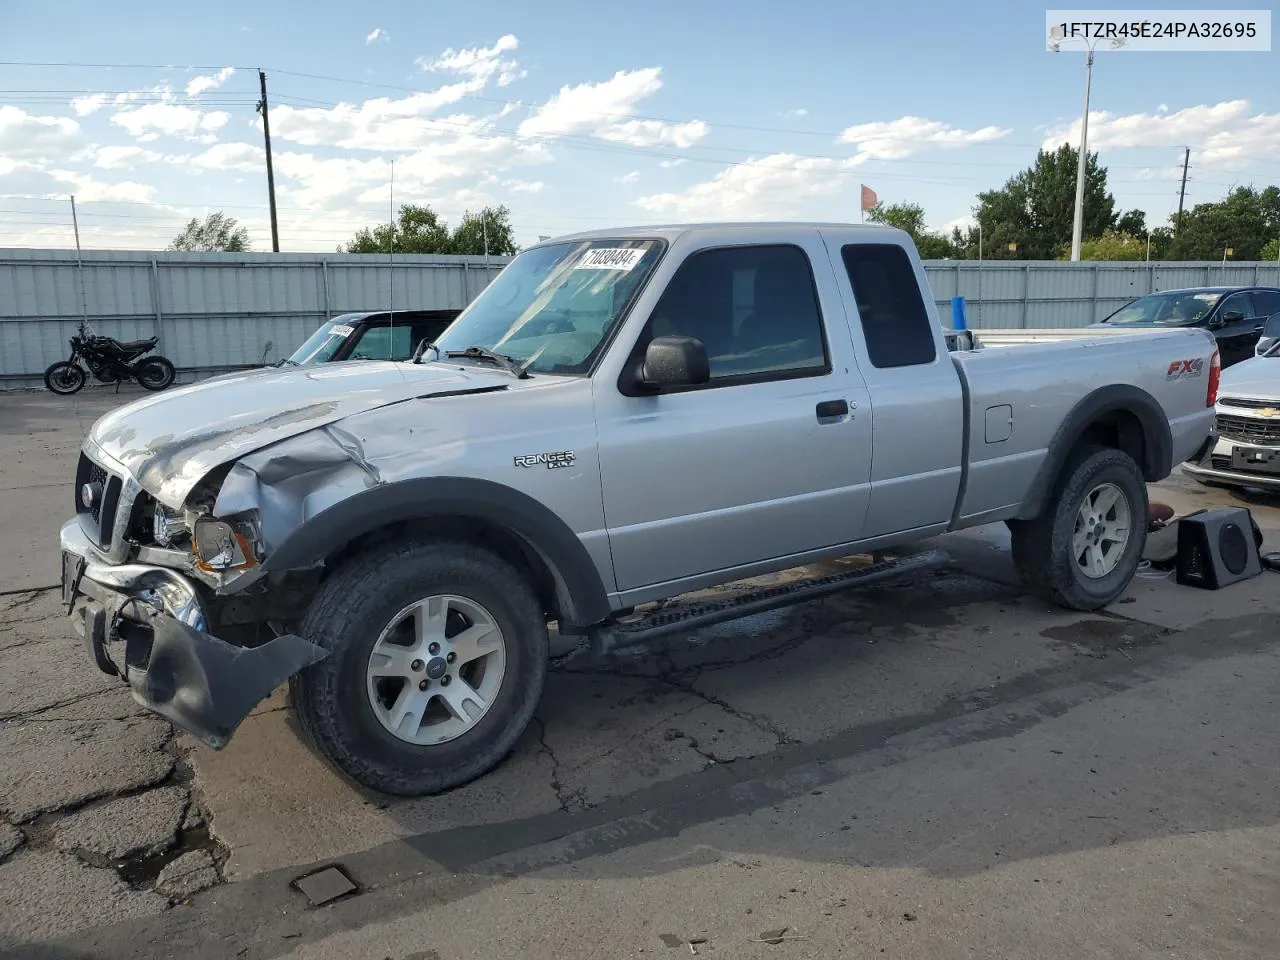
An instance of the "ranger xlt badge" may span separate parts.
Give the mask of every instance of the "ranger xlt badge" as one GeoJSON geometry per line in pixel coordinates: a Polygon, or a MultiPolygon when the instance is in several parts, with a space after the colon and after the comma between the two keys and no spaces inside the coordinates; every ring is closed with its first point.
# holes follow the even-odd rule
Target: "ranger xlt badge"
{"type": "Polygon", "coordinates": [[[515,466],[526,467],[532,467],[544,463],[548,469],[554,469],[572,466],[576,460],[576,454],[572,451],[561,451],[516,456],[514,460],[515,466]]]}

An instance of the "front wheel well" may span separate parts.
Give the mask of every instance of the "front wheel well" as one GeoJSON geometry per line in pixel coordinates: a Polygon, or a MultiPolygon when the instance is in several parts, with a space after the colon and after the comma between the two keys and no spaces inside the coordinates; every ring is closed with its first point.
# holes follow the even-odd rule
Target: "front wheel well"
{"type": "Polygon", "coordinates": [[[387,544],[413,540],[426,542],[432,540],[470,543],[490,550],[524,574],[538,599],[548,620],[560,620],[563,614],[562,604],[556,588],[556,579],[549,565],[537,550],[517,533],[492,521],[468,517],[433,517],[429,519],[410,519],[393,522],[364,533],[331,552],[324,560],[324,579],[358,557],[387,544]]]}

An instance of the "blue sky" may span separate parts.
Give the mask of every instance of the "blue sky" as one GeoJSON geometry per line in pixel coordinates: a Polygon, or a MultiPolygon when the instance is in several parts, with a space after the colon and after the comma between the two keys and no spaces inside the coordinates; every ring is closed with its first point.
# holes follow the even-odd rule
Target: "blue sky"
{"type": "MultiPolygon", "coordinates": [[[[396,200],[430,203],[450,219],[489,203],[507,203],[520,240],[611,224],[711,218],[795,217],[858,220],[858,184],[870,185],[885,202],[919,202],[937,228],[968,217],[978,191],[994,187],[1031,162],[1039,146],[1077,135],[1085,72],[1083,52],[1044,52],[1044,8],[1024,3],[779,4],[775,2],[521,3],[232,3],[189,7],[180,22],[173,3],[6,4],[0,64],[0,246],[70,246],[66,194],[76,193],[86,247],[161,248],[188,217],[219,208],[250,226],[256,249],[269,249],[255,66],[268,71],[283,250],[332,250],[362,225],[386,218],[390,161],[396,161],[396,200]],[[184,68],[12,65],[14,61],[68,64],[178,64],[184,68]]],[[[1280,183],[1280,64],[1277,53],[1099,53],[1094,74],[1089,147],[1100,150],[1119,206],[1143,208],[1159,224],[1176,206],[1182,147],[1192,147],[1188,203],[1218,199],[1234,184],[1280,183]]]]}

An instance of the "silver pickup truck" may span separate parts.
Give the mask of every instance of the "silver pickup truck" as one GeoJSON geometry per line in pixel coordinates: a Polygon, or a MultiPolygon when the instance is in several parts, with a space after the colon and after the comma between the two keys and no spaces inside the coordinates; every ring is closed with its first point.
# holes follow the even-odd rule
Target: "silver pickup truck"
{"type": "Polygon", "coordinates": [[[500,763],[533,717],[547,673],[550,625],[607,649],[927,567],[945,558],[901,548],[946,531],[1003,521],[1011,528],[1014,560],[1031,590],[1069,608],[1092,611],[1113,601],[1129,584],[1145,542],[1147,486],[1211,444],[1219,361],[1210,335],[1186,330],[1003,348],[949,351],[918,255],[905,232],[873,226],[747,223],[604,230],[541,243],[521,253],[441,335],[409,361],[259,370],[222,376],[124,406],[98,420],[85,441],[75,482],[75,516],[61,528],[64,604],[97,667],[126,681],[137,701],[219,749],[252,707],[287,679],[300,726],[319,753],[355,781],[384,792],[422,795],[462,784],[500,763]],[[690,593],[831,558],[866,554],[875,559],[843,573],[656,605],[690,593]]]}

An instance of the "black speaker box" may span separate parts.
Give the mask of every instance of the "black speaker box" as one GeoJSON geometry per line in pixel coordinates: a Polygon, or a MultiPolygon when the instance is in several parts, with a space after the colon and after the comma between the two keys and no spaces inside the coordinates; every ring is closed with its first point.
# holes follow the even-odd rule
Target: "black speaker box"
{"type": "Polygon", "coordinates": [[[1197,513],[1178,520],[1178,544],[1176,579],[1178,583],[1208,589],[1215,589],[1260,575],[1261,567],[1255,525],[1247,508],[1227,507],[1197,513]]]}

